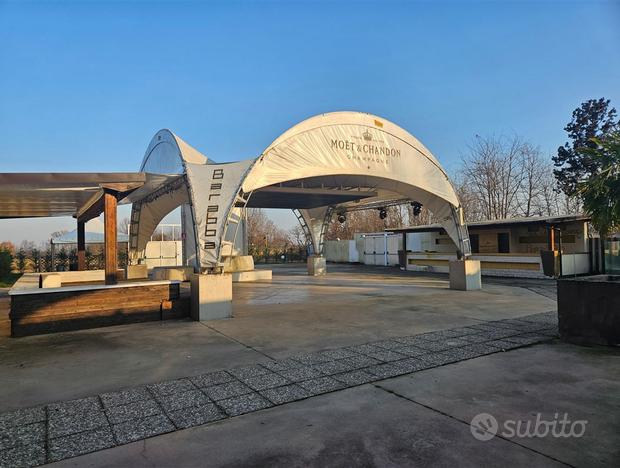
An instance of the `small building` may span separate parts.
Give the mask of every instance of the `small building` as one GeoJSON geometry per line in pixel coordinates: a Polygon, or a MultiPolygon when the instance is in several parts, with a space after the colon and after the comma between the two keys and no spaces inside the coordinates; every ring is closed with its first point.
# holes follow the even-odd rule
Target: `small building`
{"type": "MultiPolygon", "coordinates": [[[[599,259],[590,253],[594,251],[593,244],[599,240],[589,237],[588,226],[591,217],[583,215],[567,215],[551,217],[528,217],[485,221],[468,223],[469,236],[473,259],[480,260],[482,275],[518,277],[544,278],[541,256],[541,251],[558,250],[562,275],[586,274],[599,269],[599,259]]],[[[439,224],[433,224],[388,230],[389,232],[402,234],[403,250],[406,254],[405,265],[406,270],[422,271],[448,272],[448,262],[456,256],[456,247],[439,224]]]]}

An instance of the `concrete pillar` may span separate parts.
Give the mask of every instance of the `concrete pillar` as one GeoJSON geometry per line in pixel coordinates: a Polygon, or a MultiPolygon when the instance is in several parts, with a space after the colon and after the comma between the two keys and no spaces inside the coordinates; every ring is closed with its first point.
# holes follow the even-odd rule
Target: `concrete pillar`
{"type": "Polygon", "coordinates": [[[450,287],[451,289],[468,291],[469,290],[481,290],[481,280],[480,261],[478,260],[466,259],[464,260],[451,260],[449,263],[449,271],[450,287]]]}
{"type": "Polygon", "coordinates": [[[308,276],[320,276],[326,274],[326,260],[324,256],[310,255],[307,260],[308,276]]]}
{"type": "Polygon", "coordinates": [[[201,321],[228,318],[232,318],[232,275],[228,273],[222,274],[192,274],[190,279],[191,287],[191,316],[194,320],[201,321]]]}

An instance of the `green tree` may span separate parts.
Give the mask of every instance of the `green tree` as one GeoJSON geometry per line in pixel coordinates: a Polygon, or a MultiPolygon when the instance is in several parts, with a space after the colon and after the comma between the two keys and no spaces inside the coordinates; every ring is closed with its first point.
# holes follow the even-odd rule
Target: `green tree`
{"type": "Polygon", "coordinates": [[[16,265],[19,272],[23,273],[25,269],[27,256],[26,251],[22,248],[20,248],[17,253],[16,256],[16,265]]]}
{"type": "Polygon", "coordinates": [[[578,151],[596,163],[598,170],[587,179],[579,184],[579,194],[583,201],[585,210],[592,218],[592,223],[604,240],[613,230],[620,227],[620,132],[615,132],[604,138],[592,138],[592,147],[582,148],[578,151]]]}
{"type": "Polygon", "coordinates": [[[35,272],[40,272],[41,270],[41,252],[38,248],[34,247],[33,249],[32,247],[31,254],[33,263],[33,267],[35,272]]]}
{"type": "Polygon", "coordinates": [[[67,269],[68,255],[66,251],[65,247],[62,247],[58,253],[57,255],[57,259],[58,271],[66,271],[67,269]]]}
{"type": "Polygon", "coordinates": [[[574,196],[578,194],[580,181],[584,180],[598,172],[600,161],[588,152],[581,150],[587,148],[596,149],[597,145],[593,139],[600,139],[619,129],[620,125],[615,108],[610,107],[610,100],[602,98],[585,101],[579,108],[573,110],[572,119],[565,128],[571,141],[558,148],[557,155],[552,157],[556,168],[554,172],[559,188],[568,196],[574,196]]]}
{"type": "Polygon", "coordinates": [[[0,245],[0,279],[6,277],[10,274],[12,267],[13,258],[12,251],[7,247],[0,245]]]}

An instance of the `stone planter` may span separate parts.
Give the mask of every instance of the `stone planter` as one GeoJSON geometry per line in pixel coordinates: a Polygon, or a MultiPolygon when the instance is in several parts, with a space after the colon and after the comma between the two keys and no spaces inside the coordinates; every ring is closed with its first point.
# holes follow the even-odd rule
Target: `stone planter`
{"type": "Polygon", "coordinates": [[[557,285],[559,333],[562,339],[569,342],[586,345],[620,345],[620,275],[596,275],[576,278],[559,279],[557,285]]]}

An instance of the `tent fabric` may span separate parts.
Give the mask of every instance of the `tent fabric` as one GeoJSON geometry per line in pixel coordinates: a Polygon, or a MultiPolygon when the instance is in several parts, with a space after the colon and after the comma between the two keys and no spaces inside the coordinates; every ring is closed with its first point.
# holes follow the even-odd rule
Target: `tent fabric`
{"type": "MultiPolygon", "coordinates": [[[[243,192],[250,192],[261,188],[294,180],[305,180],[316,178],[342,184],[342,178],[363,187],[384,189],[384,198],[390,198],[397,194],[409,199],[418,201],[431,210],[463,253],[470,254],[468,238],[458,198],[447,175],[435,157],[416,139],[406,131],[392,123],[374,115],[354,112],[339,112],[315,116],[290,129],[272,143],[262,154],[242,184],[243,192]]],[[[312,233],[314,246],[318,249],[320,242],[316,219],[302,212],[312,233]]],[[[369,199],[364,203],[377,201],[369,199]]]]}
{"type": "Polygon", "coordinates": [[[321,255],[326,228],[334,211],[352,209],[405,200],[420,202],[433,213],[464,255],[471,253],[467,231],[458,197],[439,161],[415,138],[403,129],[379,116],[356,112],[337,112],[312,117],[284,132],[255,159],[223,164],[214,163],[168,130],[159,131],[152,140],[145,155],[141,169],[156,172],[185,174],[186,191],[179,190],[166,201],[157,199],[148,203],[135,203],[132,215],[132,233],[138,236],[130,242],[134,256],[139,257],[143,239],[149,237],[159,221],[171,209],[182,206],[185,243],[188,247],[185,260],[203,271],[222,269],[222,258],[234,254],[236,241],[235,234],[243,220],[238,209],[245,207],[253,195],[264,189],[263,200],[271,196],[282,196],[274,186],[292,193],[297,187],[296,200],[311,193],[313,189],[347,195],[339,200],[347,200],[330,206],[294,207],[304,222],[314,252],[321,255]]]}
{"type": "MultiPolygon", "coordinates": [[[[183,222],[183,258],[184,264],[198,266],[198,258],[200,250],[197,245],[198,239],[195,230],[195,214],[191,197],[191,186],[186,183],[182,188],[175,188],[164,196],[145,201],[147,197],[140,200],[133,200],[130,229],[130,261],[137,264],[143,256],[146,244],[160,221],[171,211],[181,206],[183,222]]],[[[208,164],[208,158],[167,129],[162,129],[154,135],[147,148],[140,167],[140,171],[149,171],[170,174],[185,174],[187,163],[202,165],[208,164]]]]}

